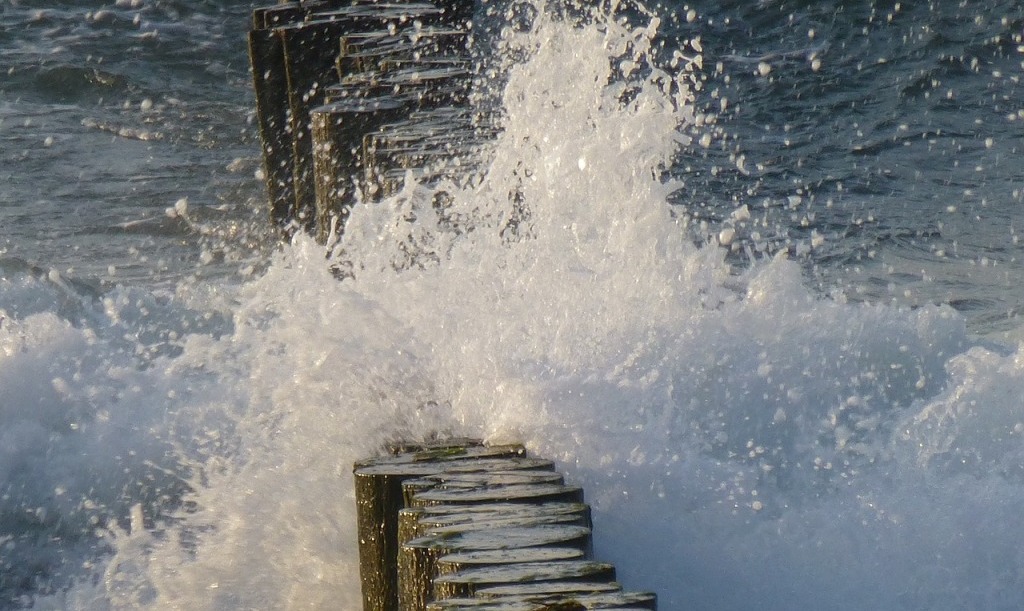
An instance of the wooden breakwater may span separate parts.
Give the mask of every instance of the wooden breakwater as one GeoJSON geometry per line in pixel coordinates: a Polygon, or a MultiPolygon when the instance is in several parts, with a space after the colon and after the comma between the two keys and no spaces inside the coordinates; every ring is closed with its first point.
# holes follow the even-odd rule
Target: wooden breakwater
{"type": "Polygon", "coordinates": [[[288,231],[311,231],[323,242],[334,228],[340,231],[351,206],[358,201],[374,201],[399,189],[408,170],[426,183],[456,173],[452,160],[465,158],[466,149],[477,146],[482,133],[489,131],[466,103],[471,86],[470,27],[475,7],[473,0],[438,0],[434,2],[355,0],[286,1],[254,11],[249,45],[271,220],[288,231]]]}
{"type": "Polygon", "coordinates": [[[356,463],[354,470],[364,611],[572,611],[592,609],[656,610],[656,597],[653,593],[625,592],[615,580],[614,566],[592,559],[592,517],[581,488],[566,484],[550,460],[529,456],[521,445],[487,446],[472,440],[453,440],[414,445],[395,445],[388,454],[356,463]]]}
{"type": "MultiPolygon", "coordinates": [[[[467,103],[471,89],[470,28],[475,8],[473,0],[402,1],[350,0],[287,0],[254,11],[249,44],[271,219],[287,232],[310,231],[322,241],[341,231],[353,203],[375,201],[400,190],[407,175],[427,184],[467,173],[465,162],[496,131],[490,121],[467,103]]],[[[581,488],[566,484],[551,461],[529,456],[520,445],[487,446],[469,439],[392,446],[386,454],[354,465],[364,611],[573,611],[589,609],[655,610],[655,594],[622,592],[613,566],[592,559],[592,518],[581,488]]]]}

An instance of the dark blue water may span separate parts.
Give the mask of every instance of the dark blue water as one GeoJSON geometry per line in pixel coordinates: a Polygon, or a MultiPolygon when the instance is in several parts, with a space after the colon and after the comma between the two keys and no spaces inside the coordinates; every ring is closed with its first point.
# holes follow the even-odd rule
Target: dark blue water
{"type": "MultiPolygon", "coordinates": [[[[348,466],[382,439],[436,429],[522,441],[556,459],[591,492],[604,552],[632,587],[658,590],[664,609],[837,608],[922,609],[1021,608],[1022,368],[1016,345],[1021,336],[1024,108],[1024,7],[1016,2],[683,2],[619,12],[634,26],[659,16],[654,55],[664,67],[702,57],[693,75],[695,122],[682,127],[690,139],[665,167],[642,167],[643,146],[622,146],[595,120],[592,149],[555,100],[521,127],[524,142],[546,141],[535,159],[508,143],[498,151],[494,185],[502,166],[560,166],[563,140],[583,147],[568,166],[622,168],[634,197],[644,176],[676,181],[670,229],[621,203],[608,175],[565,184],[593,201],[558,193],[535,203],[565,214],[532,250],[538,262],[490,245],[452,241],[450,266],[407,276],[367,272],[350,286],[333,283],[321,248],[305,240],[284,246],[268,227],[245,43],[252,3],[199,0],[49,1],[0,1],[0,608],[246,608],[343,607],[357,598],[348,466]]],[[[530,96],[587,90],[553,65],[534,73],[555,83],[530,96]]],[[[366,262],[375,237],[364,232],[352,238],[366,262]]],[[[530,40],[557,46],[565,32],[530,40]]]]}
{"type": "Polygon", "coordinates": [[[164,2],[5,2],[0,9],[0,40],[4,77],[0,87],[0,127],[3,139],[0,202],[4,232],[1,245],[5,267],[19,261],[59,271],[89,283],[128,281],[164,282],[197,272],[198,246],[217,233],[207,254],[217,259],[235,256],[227,251],[233,235],[260,232],[245,227],[259,192],[253,173],[257,168],[244,37],[250,7],[218,3],[164,2]],[[188,219],[170,218],[164,211],[184,197],[190,203],[188,219]]]}
{"type": "Polygon", "coordinates": [[[689,3],[698,17],[680,29],[684,36],[700,36],[707,60],[708,79],[702,99],[720,117],[715,140],[706,151],[697,150],[681,165],[688,184],[678,198],[701,218],[723,220],[734,206],[748,205],[752,216],[739,235],[760,234],[753,247],[783,243],[792,249],[814,232],[823,241],[809,254],[808,275],[824,292],[838,287],[852,298],[913,303],[944,302],[962,310],[981,332],[1012,328],[1019,311],[1020,246],[1021,166],[1017,161],[1024,133],[1021,39],[1024,10],[1017,2],[1001,2],[981,7],[957,2],[909,3],[877,2],[744,2],[736,3],[689,3]],[[735,158],[745,157],[745,172],[738,170],[735,158]],[[725,110],[716,109],[715,101],[729,100],[725,110]]]}

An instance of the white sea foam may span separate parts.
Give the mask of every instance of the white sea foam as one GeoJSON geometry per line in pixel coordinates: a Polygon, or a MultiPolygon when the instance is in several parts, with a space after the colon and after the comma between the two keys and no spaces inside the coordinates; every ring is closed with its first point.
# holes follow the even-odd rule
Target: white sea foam
{"type": "Polygon", "coordinates": [[[262,276],[240,287],[191,285],[163,297],[125,289],[63,317],[31,307],[41,292],[57,300],[63,290],[44,279],[2,285],[9,308],[0,327],[0,388],[11,389],[0,406],[6,474],[24,500],[3,507],[40,508],[38,520],[69,520],[81,541],[95,526],[109,549],[70,591],[36,601],[37,608],[359,608],[352,463],[392,439],[441,432],[523,442],[584,485],[595,511],[597,555],[616,564],[626,587],[658,591],[661,609],[1014,608],[1022,603],[1021,431],[1024,372],[1017,352],[971,346],[962,319],[951,308],[854,305],[817,296],[804,287],[798,266],[781,257],[739,271],[726,264],[724,249],[687,242],[683,216],[671,213],[659,171],[689,134],[688,74],[657,71],[645,55],[656,24],[635,29],[603,18],[580,28],[541,15],[530,32],[508,34],[504,44],[528,51],[530,60],[512,67],[504,95],[505,125],[482,179],[463,189],[450,184],[451,206],[438,212],[427,190],[413,186],[380,206],[356,208],[330,264],[352,275],[338,283],[319,246],[302,236],[277,256],[262,276]],[[192,490],[172,520],[153,515],[172,506],[186,484],[192,490]],[[92,516],[115,515],[121,522],[87,523],[92,516]],[[630,76],[613,75],[609,67],[629,64],[630,76]]]}

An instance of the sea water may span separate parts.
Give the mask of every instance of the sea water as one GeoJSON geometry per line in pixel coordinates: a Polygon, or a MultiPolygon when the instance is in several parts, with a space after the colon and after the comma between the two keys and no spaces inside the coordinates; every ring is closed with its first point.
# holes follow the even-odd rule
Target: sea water
{"type": "Polygon", "coordinates": [[[487,61],[505,129],[463,182],[443,185],[451,203],[437,210],[430,189],[412,184],[382,205],[356,207],[342,240],[325,247],[303,236],[281,246],[266,228],[242,35],[250,7],[198,1],[120,0],[112,4],[19,1],[1,4],[0,156],[0,604],[5,608],[359,608],[352,464],[389,440],[448,433],[524,443],[585,487],[594,512],[597,557],[614,563],[628,588],[657,591],[662,609],[1017,609],[1023,596],[1024,364],[1018,349],[1021,90],[1022,8],[862,3],[675,3],[655,8],[605,2],[593,12],[487,2],[494,54],[487,61]]]}

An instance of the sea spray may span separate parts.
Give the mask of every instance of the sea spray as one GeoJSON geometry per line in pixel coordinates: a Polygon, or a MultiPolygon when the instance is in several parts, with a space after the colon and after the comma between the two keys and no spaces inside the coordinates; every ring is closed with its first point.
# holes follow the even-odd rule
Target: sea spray
{"type": "MultiPolygon", "coordinates": [[[[595,511],[597,555],[616,564],[629,587],[656,590],[664,609],[1011,608],[1020,604],[1021,483],[1014,471],[988,468],[1017,456],[1014,397],[1023,380],[1015,354],[969,347],[963,319],[947,307],[901,308],[848,304],[805,289],[798,265],[781,256],[734,270],[716,245],[693,246],[684,230],[685,210],[671,211],[660,170],[690,130],[685,74],[659,70],[644,51],[656,26],[636,28],[598,14],[579,25],[539,13],[528,29],[508,33],[508,44],[527,50],[525,62],[511,67],[503,95],[504,123],[482,176],[466,185],[444,185],[450,208],[434,209],[434,191],[412,184],[389,202],[355,209],[340,248],[325,262],[323,248],[303,236],[275,256],[265,273],[235,290],[225,286],[204,308],[201,295],[169,307],[231,316],[213,331],[182,330],[173,350],[144,359],[124,354],[114,364],[130,364],[133,388],[159,390],[128,397],[147,425],[126,437],[191,487],[172,519],[146,520],[152,506],[127,499],[118,506],[123,523],[107,529],[112,557],[63,596],[38,601],[37,608],[357,608],[359,603],[351,464],[389,439],[451,433],[525,442],[532,450],[556,458],[572,480],[584,484],[595,511]],[[979,457],[974,469],[957,468],[958,457],[979,457]]],[[[125,330],[104,322],[139,300],[129,299],[83,327],[97,334],[101,356],[118,355],[125,330]]],[[[60,321],[26,317],[23,327],[41,333],[60,321]]],[[[102,367],[86,378],[104,380],[102,367]]],[[[96,408],[115,404],[100,396],[96,408]]]]}
{"type": "Polygon", "coordinates": [[[165,362],[165,356],[179,353],[178,338],[220,334],[230,323],[214,309],[193,310],[186,299],[174,299],[135,289],[115,289],[100,299],[52,272],[44,275],[11,274],[0,281],[0,381],[0,482],[0,537],[3,541],[3,606],[12,604],[28,592],[46,592],[64,587],[80,571],[92,572],[100,555],[110,551],[108,533],[128,529],[133,507],[145,507],[145,524],[152,526],[181,506],[182,496],[190,487],[190,468],[210,441],[206,431],[226,430],[222,410],[192,409],[185,420],[177,420],[178,409],[202,380],[195,378],[182,385],[172,373],[176,361],[165,362]]]}

